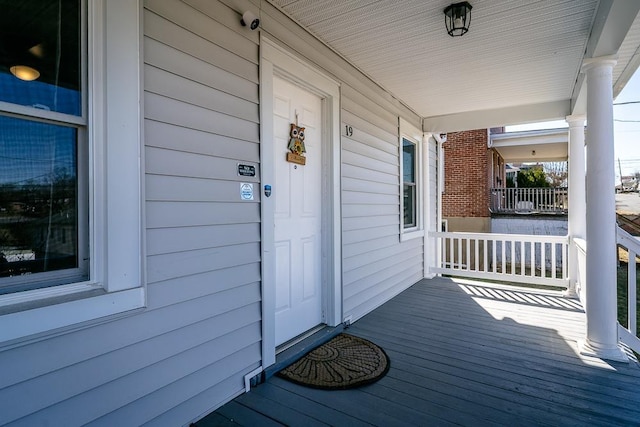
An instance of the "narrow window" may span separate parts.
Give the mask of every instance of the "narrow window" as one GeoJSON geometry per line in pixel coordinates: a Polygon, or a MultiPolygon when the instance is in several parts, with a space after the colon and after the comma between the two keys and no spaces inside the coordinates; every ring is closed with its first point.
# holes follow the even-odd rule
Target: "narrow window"
{"type": "Polygon", "coordinates": [[[413,228],[417,226],[416,197],[417,194],[416,165],[417,158],[416,153],[416,144],[408,139],[403,138],[403,149],[402,153],[403,171],[403,225],[405,229],[409,228],[413,228]]]}

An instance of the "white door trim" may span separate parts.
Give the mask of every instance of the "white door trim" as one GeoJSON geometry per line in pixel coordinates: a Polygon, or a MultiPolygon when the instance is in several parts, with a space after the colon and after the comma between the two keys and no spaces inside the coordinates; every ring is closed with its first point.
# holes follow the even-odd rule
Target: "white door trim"
{"type": "Polygon", "coordinates": [[[320,96],[323,100],[323,157],[325,161],[322,174],[323,209],[322,218],[323,304],[324,318],[327,325],[336,327],[342,320],[341,216],[340,152],[340,88],[338,83],[310,65],[305,63],[264,36],[260,38],[260,102],[261,130],[260,134],[261,182],[263,194],[261,198],[262,280],[262,366],[266,367],[275,363],[275,308],[276,282],[274,244],[274,197],[265,197],[264,190],[266,185],[271,185],[273,193],[279,190],[274,187],[275,173],[272,161],[273,141],[273,80],[275,76],[288,80],[320,96]]]}

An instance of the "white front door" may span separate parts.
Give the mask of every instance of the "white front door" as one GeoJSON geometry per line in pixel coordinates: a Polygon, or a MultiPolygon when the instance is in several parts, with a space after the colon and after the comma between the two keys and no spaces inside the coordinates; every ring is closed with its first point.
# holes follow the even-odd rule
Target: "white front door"
{"type": "Polygon", "coordinates": [[[322,238],[321,234],[322,214],[322,146],[322,101],[320,97],[309,91],[286,80],[275,77],[273,84],[274,99],[273,144],[273,161],[275,172],[275,184],[273,193],[275,198],[274,229],[276,284],[276,345],[281,344],[323,322],[322,309],[322,238]],[[286,161],[291,123],[305,128],[304,144],[306,149],[306,165],[300,165],[286,161]]]}

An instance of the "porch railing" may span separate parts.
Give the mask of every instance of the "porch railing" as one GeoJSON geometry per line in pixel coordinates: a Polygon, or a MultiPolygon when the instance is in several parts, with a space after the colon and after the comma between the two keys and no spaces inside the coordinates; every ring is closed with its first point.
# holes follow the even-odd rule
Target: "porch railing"
{"type": "Polygon", "coordinates": [[[575,271],[576,276],[575,278],[576,288],[575,290],[583,306],[586,306],[586,291],[585,287],[586,281],[586,240],[581,238],[573,238],[573,242],[570,244],[574,245],[576,252],[575,266],[577,271],[575,271]]]}
{"type": "Polygon", "coordinates": [[[566,187],[560,187],[558,188],[495,188],[491,189],[491,200],[490,204],[491,212],[496,213],[553,213],[555,214],[566,213],[568,208],[568,191],[566,187]]]}
{"type": "Polygon", "coordinates": [[[640,353],[640,340],[637,327],[638,322],[637,301],[636,264],[636,257],[640,252],[640,240],[618,227],[617,232],[617,244],[628,251],[627,278],[627,304],[626,322],[627,326],[618,325],[619,335],[619,339],[635,351],[640,353]]]}
{"type": "Polygon", "coordinates": [[[466,277],[534,284],[546,286],[567,287],[569,283],[567,263],[569,238],[565,236],[541,236],[510,234],[443,232],[430,232],[429,236],[438,240],[439,254],[436,265],[431,272],[466,277]]]}

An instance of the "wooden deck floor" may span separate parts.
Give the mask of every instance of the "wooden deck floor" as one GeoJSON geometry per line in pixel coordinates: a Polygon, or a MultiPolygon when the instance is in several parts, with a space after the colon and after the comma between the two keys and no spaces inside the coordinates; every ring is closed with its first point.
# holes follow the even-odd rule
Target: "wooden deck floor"
{"type": "Polygon", "coordinates": [[[391,370],[377,383],[357,389],[342,391],[324,391],[302,387],[274,377],[212,413],[197,424],[201,427],[241,425],[252,426],[289,425],[296,426],[334,425],[338,426],[453,425],[479,426],[488,425],[526,426],[533,425],[567,426],[572,425],[640,425],[640,366],[634,361],[628,364],[612,363],[578,355],[576,342],[584,336],[584,312],[577,301],[564,299],[557,293],[519,288],[497,287],[481,283],[437,278],[420,282],[352,325],[346,332],[371,340],[385,349],[391,361],[391,370]]]}

